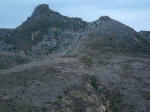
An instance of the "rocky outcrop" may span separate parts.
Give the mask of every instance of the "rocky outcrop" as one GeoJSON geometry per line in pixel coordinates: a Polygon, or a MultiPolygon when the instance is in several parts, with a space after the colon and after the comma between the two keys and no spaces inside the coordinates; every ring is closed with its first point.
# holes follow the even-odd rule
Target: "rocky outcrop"
{"type": "Polygon", "coordinates": [[[50,54],[54,53],[57,54],[63,53],[63,54],[67,52],[77,45],[78,41],[79,41],[83,34],[81,33],[67,31],[59,30],[54,28],[50,28],[48,31],[47,35],[44,36],[42,42],[41,42],[37,45],[32,47],[32,50],[28,53],[30,53],[30,56],[37,57],[50,54]]]}
{"type": "Polygon", "coordinates": [[[120,48],[118,47],[130,48],[136,45],[140,44],[140,42],[138,38],[137,39],[137,35],[136,31],[135,31],[131,28],[115,20],[114,20],[107,16],[103,16],[98,19],[98,20],[93,22],[89,24],[88,29],[89,36],[90,35],[94,37],[95,36],[99,37],[101,41],[100,44],[101,44],[113,47],[120,48]]]}
{"type": "Polygon", "coordinates": [[[64,16],[63,16],[57,12],[54,11],[50,9],[49,8],[47,5],[43,4],[38,6],[37,6],[34,11],[32,15],[21,25],[14,30],[11,35],[12,38],[9,38],[8,41],[9,42],[15,45],[15,47],[19,50],[23,50],[26,52],[31,49],[31,47],[39,44],[43,39],[46,34],[47,36],[48,30],[52,27],[53,27],[59,30],[75,32],[82,32],[84,31],[87,24],[88,23],[82,20],[83,19],[75,18],[71,18],[64,16]],[[34,32],[38,32],[38,34],[34,35],[32,35],[36,33],[34,32]],[[36,36],[36,39],[33,39],[33,36],[36,36]]]}

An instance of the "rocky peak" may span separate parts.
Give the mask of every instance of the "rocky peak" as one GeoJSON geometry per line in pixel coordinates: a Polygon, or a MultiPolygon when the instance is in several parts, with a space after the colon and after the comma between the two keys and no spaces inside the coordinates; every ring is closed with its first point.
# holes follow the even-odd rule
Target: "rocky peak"
{"type": "Polygon", "coordinates": [[[101,24],[106,24],[112,22],[113,22],[115,21],[108,16],[102,16],[97,20],[95,21],[90,24],[90,28],[91,27],[93,28],[91,29],[96,28],[99,26],[101,26],[101,24]]]}
{"type": "Polygon", "coordinates": [[[105,21],[110,20],[112,19],[108,16],[102,16],[98,19],[101,21],[105,21]]]}
{"type": "Polygon", "coordinates": [[[137,38],[136,31],[135,31],[131,28],[113,19],[112,19],[108,16],[103,16],[101,17],[97,20],[89,24],[88,29],[88,33],[92,33],[95,36],[100,37],[100,43],[101,41],[103,45],[114,47],[120,47],[120,46],[124,48],[127,48],[137,45],[138,42],[139,44],[139,39],[137,38]]]}
{"type": "Polygon", "coordinates": [[[38,5],[35,9],[36,10],[44,9],[48,10],[49,9],[49,5],[47,4],[42,4],[38,5]]]}
{"type": "Polygon", "coordinates": [[[41,4],[37,6],[34,11],[32,15],[32,17],[43,15],[43,14],[56,13],[56,12],[50,9],[49,10],[49,5],[47,4],[41,4]]]}

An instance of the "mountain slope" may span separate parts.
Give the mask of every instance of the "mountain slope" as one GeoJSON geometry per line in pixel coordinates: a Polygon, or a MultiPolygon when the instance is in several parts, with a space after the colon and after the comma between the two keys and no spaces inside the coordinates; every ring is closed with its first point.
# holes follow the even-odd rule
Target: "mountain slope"
{"type": "Polygon", "coordinates": [[[82,19],[75,18],[71,18],[63,16],[60,14],[56,12],[49,9],[48,5],[44,4],[37,6],[34,11],[32,15],[21,25],[14,30],[11,36],[12,37],[7,41],[14,44],[18,50],[22,50],[25,52],[30,49],[33,45],[37,45],[39,42],[43,40],[44,35],[46,35],[49,29],[49,28],[53,28],[53,27],[57,29],[62,30],[74,32],[79,32],[83,31],[87,23],[81,20],[82,19]]]}
{"type": "MultiPolygon", "coordinates": [[[[81,33],[79,37],[94,37],[92,38],[99,37],[99,45],[104,46],[111,47],[114,49],[127,49],[132,51],[139,50],[141,51],[146,49],[147,51],[145,52],[148,52],[148,48],[150,47],[147,43],[144,42],[142,36],[131,28],[125,25],[106,16],[104,16],[100,18],[96,21],[90,23],[86,22],[79,18],[70,18],[62,15],[50,9],[49,8],[47,4],[42,4],[38,6],[37,6],[34,11],[32,15],[21,25],[15,29],[10,33],[9,38],[6,37],[6,43],[13,45],[15,49],[19,52],[23,52],[26,55],[32,55],[31,51],[34,49],[38,49],[39,47],[42,43],[41,42],[46,40],[45,37],[49,37],[52,38],[56,35],[61,38],[61,36],[62,36],[59,31],[71,34],[73,35],[68,37],[74,37],[74,33],[81,33]]],[[[49,46],[45,45],[47,49],[51,49],[51,46],[49,46]]],[[[43,51],[45,50],[44,48],[42,52],[46,52],[48,51],[43,51]]],[[[47,54],[52,53],[50,52],[48,53],[44,53],[47,54]]],[[[69,49],[66,49],[66,53],[67,51],[69,49]]],[[[43,43],[47,43],[49,42],[45,42],[43,43]]]]}
{"type": "Polygon", "coordinates": [[[140,36],[136,31],[129,27],[117,21],[112,19],[107,16],[103,16],[98,19],[98,20],[91,23],[88,28],[88,34],[92,37],[94,37],[98,39],[99,47],[100,45],[103,46],[110,47],[114,49],[123,50],[125,50],[133,52],[141,51],[145,50],[145,52],[149,52],[149,48],[150,46],[145,42],[143,38],[141,38],[141,34],[140,36]],[[100,38],[97,38],[98,37],[100,38]]]}
{"type": "Polygon", "coordinates": [[[148,112],[150,109],[150,75],[149,77],[150,69],[150,65],[149,61],[150,59],[149,52],[150,54],[148,36],[137,32],[131,28],[121,23],[106,16],[102,16],[96,21],[89,23],[78,18],[72,18],[64,16],[50,9],[47,4],[42,4],[36,7],[32,15],[22,24],[15,29],[11,30],[7,29],[0,29],[0,105],[0,112],[148,112]]]}

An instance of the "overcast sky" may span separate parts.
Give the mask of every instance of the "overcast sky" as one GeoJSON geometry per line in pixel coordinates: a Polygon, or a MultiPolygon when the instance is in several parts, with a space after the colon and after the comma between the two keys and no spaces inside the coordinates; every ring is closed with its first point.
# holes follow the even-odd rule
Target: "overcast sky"
{"type": "Polygon", "coordinates": [[[85,20],[88,21],[93,21],[99,18],[100,16],[107,15],[114,19],[115,19],[133,28],[138,31],[141,30],[149,30],[150,32],[150,0],[0,0],[0,28],[14,28],[21,24],[21,23],[27,19],[27,17],[31,15],[34,9],[38,4],[42,4],[44,3],[49,4],[50,8],[59,12],[64,15],[72,17],[80,17],[85,20]]]}

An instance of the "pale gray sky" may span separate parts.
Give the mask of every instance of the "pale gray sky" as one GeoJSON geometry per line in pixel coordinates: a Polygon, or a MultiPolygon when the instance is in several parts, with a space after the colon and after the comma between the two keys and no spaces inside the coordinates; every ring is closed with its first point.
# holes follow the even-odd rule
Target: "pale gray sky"
{"type": "Polygon", "coordinates": [[[59,12],[64,15],[71,17],[79,17],[87,21],[93,21],[97,19],[101,16],[103,15],[107,15],[114,19],[115,19],[133,28],[138,31],[141,30],[149,30],[150,32],[150,0],[0,0],[0,28],[14,28],[21,24],[21,23],[27,19],[27,17],[31,15],[35,7],[39,4],[47,3],[51,9],[52,9],[59,12]]]}

